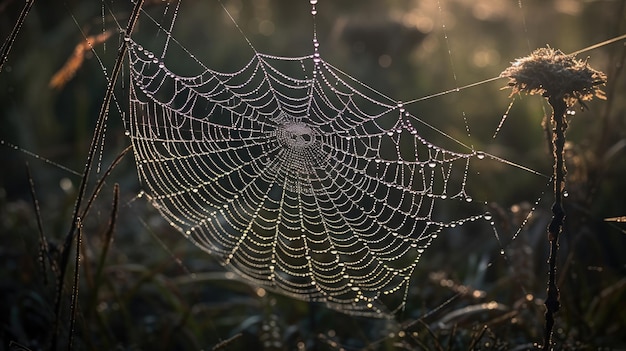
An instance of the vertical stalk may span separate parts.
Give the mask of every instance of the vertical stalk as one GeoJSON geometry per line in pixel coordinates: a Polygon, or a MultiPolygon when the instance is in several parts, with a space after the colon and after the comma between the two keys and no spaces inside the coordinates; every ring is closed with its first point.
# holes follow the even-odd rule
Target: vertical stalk
{"type": "Polygon", "coordinates": [[[78,301],[79,280],[80,268],[80,251],[82,235],[82,222],[79,216],[77,225],[77,229],[75,261],[75,267],[71,300],[70,311],[70,317],[69,336],[67,348],[68,351],[72,351],[73,347],[73,342],[75,325],[76,321],[76,313],[78,301]]]}
{"type": "Polygon", "coordinates": [[[554,314],[560,310],[559,292],[556,282],[556,273],[557,275],[556,263],[559,244],[559,235],[562,231],[565,217],[565,212],[563,206],[563,192],[565,184],[566,169],[564,159],[565,132],[567,128],[566,113],[567,106],[563,97],[559,95],[549,97],[548,101],[553,110],[552,123],[554,127],[552,140],[553,146],[554,168],[553,172],[554,188],[554,202],[552,206],[553,217],[548,227],[548,237],[550,244],[550,253],[548,261],[549,265],[549,275],[547,291],[545,319],[544,350],[551,350],[553,329],[554,325],[554,314]]]}
{"type": "Polygon", "coordinates": [[[29,12],[33,5],[35,0],[27,0],[24,5],[19,17],[12,31],[9,36],[0,49],[0,73],[2,69],[8,58],[8,56],[18,34],[29,12]]]}
{"type": "MultiPolygon", "coordinates": [[[[562,231],[565,217],[565,212],[563,206],[563,198],[566,170],[564,158],[565,134],[567,128],[566,113],[567,107],[578,103],[585,109],[585,102],[595,98],[606,99],[604,92],[599,88],[606,83],[607,78],[605,74],[590,67],[587,60],[578,60],[572,55],[565,55],[561,51],[548,48],[539,48],[526,57],[518,59],[508,68],[503,71],[500,76],[509,78],[508,87],[512,89],[512,95],[523,92],[531,95],[538,94],[547,97],[553,111],[551,122],[553,129],[550,145],[554,160],[553,180],[554,184],[554,202],[552,206],[552,219],[548,227],[548,236],[550,247],[547,295],[545,302],[546,309],[545,320],[544,350],[552,350],[552,337],[555,320],[553,315],[560,310],[559,292],[556,282],[556,264],[559,245],[559,236],[562,231]]],[[[545,134],[550,135],[548,127],[545,134]]]]}
{"type": "MultiPolygon", "coordinates": [[[[105,120],[109,110],[109,106],[113,96],[113,91],[115,87],[118,76],[122,68],[124,56],[126,55],[127,47],[125,41],[121,41],[113,70],[109,79],[103,102],[97,119],[94,133],[88,153],[85,167],[79,188],[77,198],[75,203],[73,216],[69,231],[65,239],[63,246],[63,250],[61,254],[60,267],[55,305],[55,324],[52,339],[52,343],[51,347],[52,351],[56,350],[59,331],[61,303],[61,297],[63,292],[65,276],[68,264],[71,247],[78,224],[85,220],[79,216],[85,196],[87,185],[89,180],[98,143],[102,138],[104,131],[105,120]]],[[[138,18],[143,4],[143,0],[136,0],[125,31],[122,35],[131,35],[138,18]]]]}

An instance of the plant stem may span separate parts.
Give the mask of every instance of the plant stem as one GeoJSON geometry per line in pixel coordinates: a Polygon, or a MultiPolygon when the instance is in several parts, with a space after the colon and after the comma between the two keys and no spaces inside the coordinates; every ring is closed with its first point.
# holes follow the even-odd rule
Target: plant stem
{"type": "Polygon", "coordinates": [[[82,235],[82,222],[79,216],[77,226],[76,248],[75,261],[75,266],[70,308],[70,316],[69,337],[67,347],[68,351],[73,351],[73,342],[74,332],[76,320],[76,313],[78,301],[79,279],[80,269],[80,251],[82,235]]]}
{"type": "Polygon", "coordinates": [[[553,110],[552,120],[554,125],[553,140],[554,172],[553,176],[554,184],[554,202],[552,206],[553,217],[548,227],[548,238],[550,243],[549,272],[547,295],[545,302],[546,309],[545,322],[544,350],[551,350],[552,339],[552,335],[554,324],[554,314],[560,310],[559,293],[556,283],[556,261],[559,244],[558,243],[559,235],[562,230],[565,216],[565,212],[563,208],[563,193],[565,182],[565,177],[566,171],[564,159],[565,132],[567,128],[567,123],[565,119],[567,106],[564,99],[560,94],[555,96],[550,96],[548,100],[553,110]]]}
{"type": "Polygon", "coordinates": [[[18,34],[28,14],[34,3],[34,0],[27,0],[24,5],[19,17],[10,35],[4,43],[0,49],[0,73],[2,69],[8,58],[8,56],[18,34]]]}
{"type": "MultiPolygon", "coordinates": [[[[77,198],[74,207],[74,211],[72,220],[68,234],[65,239],[61,254],[60,267],[55,305],[55,324],[52,338],[51,347],[52,351],[56,350],[57,346],[57,337],[59,333],[61,298],[64,286],[64,282],[67,266],[69,262],[70,249],[77,226],[85,219],[80,217],[80,212],[85,195],[87,186],[90,176],[98,141],[102,139],[106,117],[109,110],[109,105],[112,98],[118,75],[122,68],[123,60],[127,50],[126,41],[121,41],[116,60],[113,70],[108,82],[107,88],[101,108],[97,119],[94,133],[88,153],[85,167],[79,188],[77,198]]],[[[129,19],[126,30],[122,35],[130,35],[133,30],[139,16],[141,8],[143,4],[143,0],[136,0],[131,16],[129,19]]]]}

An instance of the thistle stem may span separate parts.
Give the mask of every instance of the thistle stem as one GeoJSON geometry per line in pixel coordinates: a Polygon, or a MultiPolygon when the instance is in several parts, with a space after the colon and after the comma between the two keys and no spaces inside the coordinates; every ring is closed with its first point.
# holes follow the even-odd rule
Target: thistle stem
{"type": "Polygon", "coordinates": [[[550,244],[550,255],[548,260],[549,266],[549,275],[547,293],[547,297],[544,303],[546,307],[545,322],[544,350],[551,350],[554,321],[554,314],[560,310],[559,293],[556,283],[556,263],[559,244],[559,235],[562,231],[565,216],[565,212],[563,208],[563,192],[565,184],[565,179],[566,171],[564,159],[565,132],[567,128],[566,113],[567,106],[563,96],[557,95],[549,97],[548,101],[553,110],[552,120],[554,128],[552,141],[553,145],[554,169],[553,177],[554,181],[554,202],[552,206],[553,217],[548,227],[548,237],[550,244]]]}
{"type": "MultiPolygon", "coordinates": [[[[552,207],[553,216],[548,228],[548,237],[550,245],[549,265],[545,320],[545,332],[543,350],[552,350],[552,338],[554,323],[554,314],[560,310],[559,293],[556,283],[556,263],[559,244],[558,240],[564,224],[565,214],[563,207],[563,199],[566,170],[564,158],[565,134],[567,128],[566,111],[568,107],[578,103],[584,108],[584,101],[589,101],[596,97],[605,100],[605,95],[599,87],[605,84],[607,79],[605,74],[590,67],[586,60],[577,60],[571,55],[565,55],[559,50],[548,48],[538,49],[526,57],[518,59],[508,68],[502,72],[500,76],[509,78],[508,87],[512,88],[512,94],[524,92],[531,95],[538,94],[547,97],[553,112],[551,120],[552,132],[551,149],[554,159],[554,169],[552,178],[554,182],[554,203],[552,207]]],[[[549,132],[548,126],[545,132],[549,132]]]]}

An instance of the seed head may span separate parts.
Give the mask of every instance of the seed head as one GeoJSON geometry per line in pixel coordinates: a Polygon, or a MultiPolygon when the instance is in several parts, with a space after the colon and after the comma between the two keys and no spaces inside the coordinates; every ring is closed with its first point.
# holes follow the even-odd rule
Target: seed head
{"type": "Polygon", "coordinates": [[[589,67],[586,60],[579,60],[574,57],[548,47],[537,49],[528,56],[515,60],[510,67],[503,71],[499,76],[509,78],[508,88],[512,89],[511,95],[523,92],[530,94],[540,94],[545,97],[562,97],[569,107],[578,102],[585,108],[584,101],[591,101],[594,96],[603,99],[607,99],[600,87],[606,83],[606,74],[589,67]]]}

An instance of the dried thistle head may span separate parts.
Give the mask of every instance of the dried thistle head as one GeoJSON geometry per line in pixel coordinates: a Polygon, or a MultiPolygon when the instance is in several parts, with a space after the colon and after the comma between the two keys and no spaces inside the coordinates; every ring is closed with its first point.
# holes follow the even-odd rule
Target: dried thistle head
{"type": "Polygon", "coordinates": [[[572,106],[578,101],[584,109],[584,101],[591,101],[594,96],[603,99],[607,99],[600,87],[606,83],[606,74],[589,67],[587,62],[548,47],[537,49],[528,56],[515,60],[510,67],[503,71],[499,76],[509,78],[508,88],[512,89],[512,95],[518,93],[525,92],[529,94],[540,94],[545,97],[562,97],[568,106],[572,106]]]}

